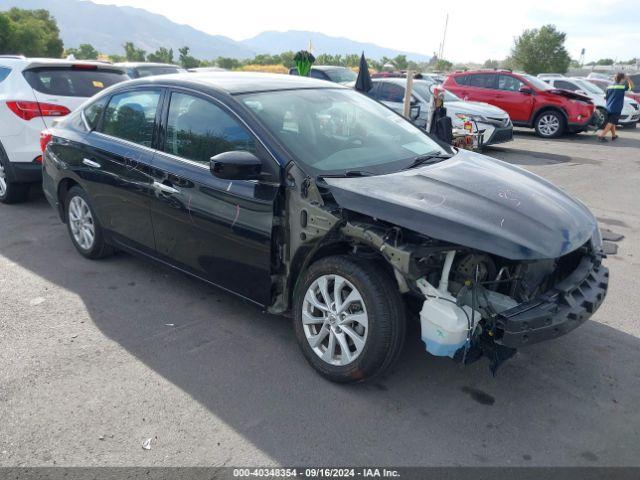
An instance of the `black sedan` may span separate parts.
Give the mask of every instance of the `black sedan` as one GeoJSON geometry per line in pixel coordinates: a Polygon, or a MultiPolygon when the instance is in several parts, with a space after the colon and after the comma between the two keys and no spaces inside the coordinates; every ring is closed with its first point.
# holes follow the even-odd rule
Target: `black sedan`
{"type": "Polygon", "coordinates": [[[81,255],[96,260],[118,249],[148,257],[238,295],[274,313],[291,312],[296,335],[306,359],[323,375],[336,382],[360,381],[384,372],[400,354],[405,336],[407,309],[415,308],[427,352],[466,363],[487,355],[493,370],[519,347],[565,334],[589,318],[605,298],[608,280],[595,218],[585,206],[530,172],[483,156],[445,147],[386,107],[360,93],[328,82],[291,76],[238,73],[176,74],[130,81],[114,86],[93,98],[51,130],[44,133],[43,187],[47,198],[68,228],[71,240],[81,255]]]}

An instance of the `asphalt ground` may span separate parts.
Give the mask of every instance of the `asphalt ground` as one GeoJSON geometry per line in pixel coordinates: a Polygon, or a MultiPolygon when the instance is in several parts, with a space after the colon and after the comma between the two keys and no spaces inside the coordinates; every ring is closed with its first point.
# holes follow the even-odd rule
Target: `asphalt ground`
{"type": "Polygon", "coordinates": [[[602,227],[624,235],[617,253],[605,260],[612,273],[608,300],[590,321],[564,337],[523,349],[493,377],[485,360],[462,369],[450,360],[428,356],[414,328],[400,361],[385,377],[371,384],[343,386],[326,382],[306,364],[295,341],[289,318],[266,315],[254,306],[183,275],[123,253],[97,263],[83,259],[73,248],[65,228],[36,188],[29,203],[0,207],[0,466],[356,465],[435,466],[462,465],[474,466],[561,465],[639,466],[640,453],[640,280],[640,129],[621,131],[619,141],[599,145],[590,133],[543,141],[528,131],[519,131],[514,141],[485,153],[538,173],[584,201],[596,214],[602,227]],[[151,437],[151,450],[142,449],[142,443],[151,437]]]}

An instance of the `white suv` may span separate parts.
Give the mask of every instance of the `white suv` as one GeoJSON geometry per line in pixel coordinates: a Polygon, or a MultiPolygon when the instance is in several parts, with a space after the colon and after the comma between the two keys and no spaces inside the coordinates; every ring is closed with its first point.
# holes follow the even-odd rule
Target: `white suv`
{"type": "Polygon", "coordinates": [[[123,69],[106,63],[94,62],[28,58],[20,56],[0,56],[0,203],[14,203],[25,199],[29,184],[41,181],[41,161],[40,132],[51,126],[54,120],[69,113],[90,97],[109,86],[128,79],[123,69]]]}

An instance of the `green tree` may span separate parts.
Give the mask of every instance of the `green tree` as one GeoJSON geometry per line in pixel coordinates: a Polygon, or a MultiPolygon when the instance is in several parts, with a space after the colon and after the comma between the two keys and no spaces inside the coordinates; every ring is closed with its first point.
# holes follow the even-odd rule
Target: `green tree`
{"type": "Polygon", "coordinates": [[[566,34],[557,30],[554,25],[546,25],[538,29],[527,29],[516,39],[512,51],[512,57],[515,64],[520,68],[533,75],[552,72],[557,73],[565,73],[568,69],[571,59],[564,45],[566,38],[566,34]]]}
{"type": "Polygon", "coordinates": [[[147,61],[151,62],[172,64],[174,61],[174,54],[173,49],[168,49],[164,47],[161,47],[155,51],[157,52],[147,54],[147,61]]]}
{"type": "Polygon", "coordinates": [[[295,57],[295,52],[291,51],[285,51],[280,54],[280,57],[282,65],[287,68],[291,68],[295,66],[294,55],[295,57]]]}
{"type": "Polygon", "coordinates": [[[236,59],[227,57],[219,57],[216,61],[217,66],[228,70],[233,70],[239,67],[240,67],[241,63],[236,59]]]}
{"type": "Polygon", "coordinates": [[[61,58],[63,51],[63,43],[60,37],[57,23],[47,10],[26,10],[18,8],[13,8],[8,11],[0,13],[0,54],[23,54],[27,56],[39,56],[61,58]]]}
{"type": "Polygon", "coordinates": [[[110,54],[108,57],[111,62],[113,63],[117,63],[124,62],[126,59],[126,57],[122,55],[114,54],[110,54]]]}
{"type": "Polygon", "coordinates": [[[90,44],[80,44],[78,48],[70,48],[65,51],[65,55],[73,55],[76,59],[81,60],[95,60],[99,57],[99,52],[90,44]]]}
{"type": "Polygon", "coordinates": [[[146,53],[145,50],[136,48],[132,42],[126,42],[123,47],[124,47],[125,55],[126,60],[132,62],[144,62],[146,53]]]}
{"type": "Polygon", "coordinates": [[[187,46],[178,49],[179,53],[179,62],[183,68],[195,68],[200,65],[200,61],[194,57],[189,54],[190,48],[187,46]]]}
{"type": "Polygon", "coordinates": [[[614,64],[614,60],[610,58],[602,58],[604,59],[600,59],[595,63],[596,65],[609,66],[614,64]]]}
{"type": "Polygon", "coordinates": [[[488,59],[484,62],[483,67],[486,68],[491,69],[495,69],[499,68],[499,64],[498,60],[490,59],[488,59]]]}
{"type": "Polygon", "coordinates": [[[408,62],[406,56],[407,55],[397,55],[397,56],[393,58],[392,62],[398,70],[406,70],[408,66],[408,62]]]}
{"type": "Polygon", "coordinates": [[[435,69],[439,71],[448,71],[452,69],[453,65],[453,63],[445,59],[438,59],[435,65],[435,69]]]}

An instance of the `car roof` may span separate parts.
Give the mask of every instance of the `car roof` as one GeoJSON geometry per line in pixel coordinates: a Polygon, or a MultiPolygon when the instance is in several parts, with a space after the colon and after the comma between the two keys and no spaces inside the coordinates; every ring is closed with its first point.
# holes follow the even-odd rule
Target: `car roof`
{"type": "Polygon", "coordinates": [[[129,84],[138,84],[147,82],[172,84],[178,86],[189,86],[193,87],[202,86],[207,87],[233,95],[243,93],[301,89],[334,89],[347,88],[340,85],[322,80],[292,75],[262,73],[252,72],[186,72],[142,79],[129,82],[129,84]]]}
{"type": "Polygon", "coordinates": [[[322,65],[313,65],[312,68],[313,69],[324,71],[328,70],[343,69],[349,69],[346,67],[342,66],[322,65]]]}
{"type": "Polygon", "coordinates": [[[0,56],[0,63],[7,65],[8,64],[19,66],[23,66],[25,68],[50,67],[80,65],[94,65],[100,69],[109,69],[123,71],[121,67],[114,66],[112,63],[106,62],[87,60],[71,60],[63,59],[41,58],[27,58],[19,56],[0,56]]]}
{"type": "Polygon", "coordinates": [[[182,70],[182,67],[178,65],[165,63],[145,62],[119,62],[114,64],[117,66],[126,68],[147,67],[174,67],[182,70]]]}

